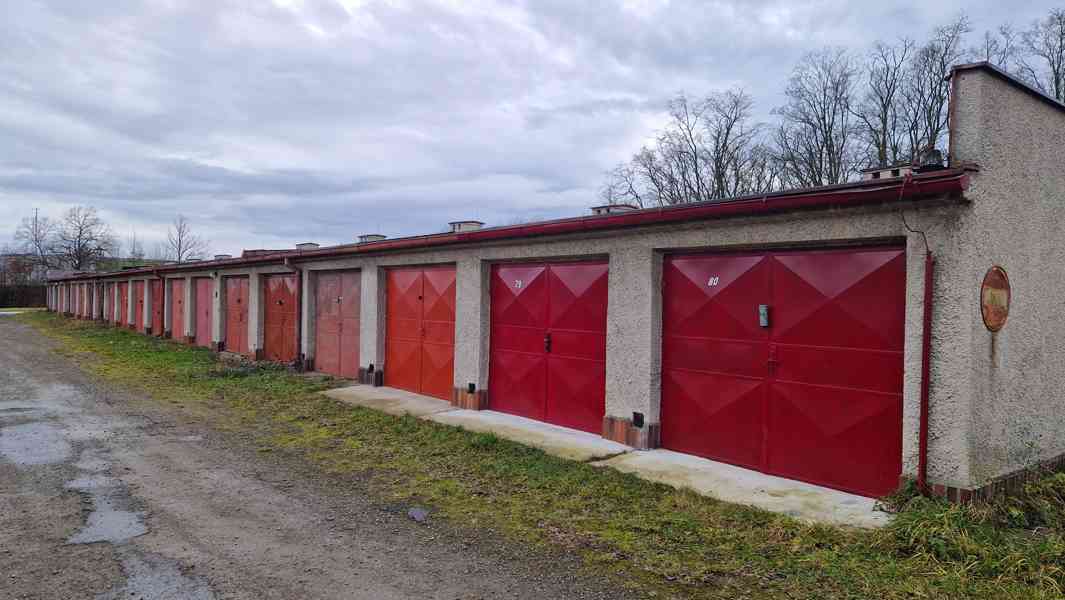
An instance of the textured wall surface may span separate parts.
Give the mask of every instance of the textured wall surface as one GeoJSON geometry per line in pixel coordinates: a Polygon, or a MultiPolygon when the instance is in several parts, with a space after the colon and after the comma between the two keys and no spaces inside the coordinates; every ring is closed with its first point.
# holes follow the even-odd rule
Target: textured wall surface
{"type": "Polygon", "coordinates": [[[963,224],[967,262],[959,267],[965,294],[966,321],[955,337],[971,353],[968,372],[972,435],[970,439],[970,483],[975,486],[1065,451],[1065,322],[1061,317],[1065,297],[1065,112],[983,70],[960,71],[956,77],[957,100],[953,151],[957,159],[975,162],[981,167],[969,195],[973,202],[963,224]],[[981,319],[978,290],[986,270],[998,264],[1008,272],[1012,290],[1012,306],[1007,324],[999,333],[988,332],[981,319]]]}
{"type": "MultiPolygon", "coordinates": [[[[916,469],[924,260],[925,246],[921,235],[907,231],[899,206],[814,211],[637,229],[586,236],[549,237],[488,245],[362,256],[304,263],[307,270],[363,269],[361,366],[384,366],[384,267],[452,262],[457,268],[457,291],[455,387],[475,381],[481,389],[487,388],[490,305],[487,273],[492,261],[604,258],[610,259],[607,358],[607,414],[627,419],[634,411],[643,412],[650,423],[658,422],[661,369],[661,259],[665,251],[821,244],[870,244],[893,240],[905,243],[908,251],[903,436],[904,471],[912,475],[916,469]]],[[[968,407],[955,405],[958,400],[968,398],[967,381],[949,376],[969,369],[969,362],[953,347],[936,358],[949,364],[936,366],[942,381],[933,389],[934,399],[943,410],[943,419],[933,424],[930,473],[933,480],[956,484],[967,481],[968,407]]],[[[957,238],[959,217],[969,208],[956,202],[943,201],[904,210],[910,226],[925,230],[945,272],[952,270],[963,245],[957,238]]],[[[947,307],[937,311],[936,331],[955,330],[960,312],[961,290],[936,298],[947,307]]]]}

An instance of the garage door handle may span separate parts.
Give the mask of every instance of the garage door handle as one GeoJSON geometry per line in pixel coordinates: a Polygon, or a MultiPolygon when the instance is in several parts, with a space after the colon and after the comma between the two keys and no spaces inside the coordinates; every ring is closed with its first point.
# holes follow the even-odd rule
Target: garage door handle
{"type": "Polygon", "coordinates": [[[550,333],[545,333],[544,340],[544,349],[545,353],[551,353],[551,345],[552,341],[550,333]]]}

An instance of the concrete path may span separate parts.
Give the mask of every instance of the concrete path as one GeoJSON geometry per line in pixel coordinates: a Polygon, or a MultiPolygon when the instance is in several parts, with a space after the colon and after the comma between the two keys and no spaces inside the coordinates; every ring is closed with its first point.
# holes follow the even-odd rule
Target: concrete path
{"type": "Polygon", "coordinates": [[[724,501],[754,506],[765,510],[787,514],[803,521],[871,528],[886,525],[892,516],[876,509],[876,500],[798,481],[781,478],[738,467],[668,450],[636,451],[631,447],[607,440],[600,436],[490,410],[478,411],[456,409],[448,402],[392,388],[357,385],[328,391],[326,395],[350,404],[378,410],[395,415],[410,414],[417,417],[478,432],[490,432],[502,438],[538,448],[552,455],[631,473],[646,480],[686,489],[724,501]]]}
{"type": "Polygon", "coordinates": [[[584,462],[600,459],[632,451],[631,447],[604,439],[600,436],[581,431],[570,429],[512,415],[491,411],[454,410],[431,415],[429,419],[439,423],[457,426],[476,432],[489,432],[503,438],[540,449],[548,454],[571,460],[584,462]]]}
{"type": "Polygon", "coordinates": [[[644,479],[669,485],[676,488],[687,488],[701,494],[729,502],[754,506],[765,510],[787,514],[801,520],[869,528],[879,527],[889,523],[890,515],[875,509],[876,500],[806,483],[765,474],[743,468],[673,451],[659,449],[650,451],[632,452],[593,464],[635,474],[644,479]]]}

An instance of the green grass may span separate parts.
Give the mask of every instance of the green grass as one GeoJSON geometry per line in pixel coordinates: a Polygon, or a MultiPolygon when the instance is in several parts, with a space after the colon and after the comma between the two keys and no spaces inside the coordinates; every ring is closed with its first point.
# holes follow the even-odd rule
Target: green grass
{"type": "Polygon", "coordinates": [[[155,402],[176,405],[181,411],[214,427],[255,433],[261,451],[289,451],[305,458],[326,473],[361,475],[381,501],[426,502],[457,525],[500,532],[518,543],[570,548],[581,554],[591,569],[662,597],[723,598],[1060,598],[1065,584],[1065,475],[1055,475],[1031,485],[1026,496],[989,505],[961,507],[904,494],[892,500],[902,508],[894,524],[880,531],[869,531],[803,524],[785,516],[718,501],[644,481],[622,473],[558,459],[489,434],[473,433],[409,417],[400,418],[342,404],[317,393],[335,384],[294,375],[275,367],[224,367],[210,352],[43,313],[27,313],[17,317],[60,341],[62,352],[76,356],[86,369],[114,383],[145,393],[155,402]]]}

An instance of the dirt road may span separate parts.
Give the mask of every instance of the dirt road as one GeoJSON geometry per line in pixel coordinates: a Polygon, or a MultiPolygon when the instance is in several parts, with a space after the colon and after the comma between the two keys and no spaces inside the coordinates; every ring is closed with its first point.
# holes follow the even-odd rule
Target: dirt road
{"type": "Polygon", "coordinates": [[[259,452],[238,433],[221,433],[147,400],[99,386],[68,359],[53,352],[53,343],[6,315],[0,318],[0,598],[142,598],[146,599],[273,598],[435,599],[514,598],[626,598],[628,594],[579,573],[574,557],[540,553],[506,543],[491,534],[457,530],[430,514],[422,523],[413,519],[407,506],[381,506],[352,484],[318,475],[294,458],[259,452]]]}

